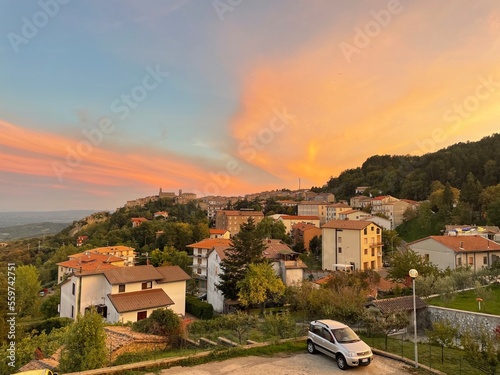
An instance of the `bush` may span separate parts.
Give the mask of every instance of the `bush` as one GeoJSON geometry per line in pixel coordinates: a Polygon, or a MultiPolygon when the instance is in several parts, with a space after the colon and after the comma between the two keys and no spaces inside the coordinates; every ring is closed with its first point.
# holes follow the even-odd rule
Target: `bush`
{"type": "Polygon", "coordinates": [[[24,331],[28,333],[34,331],[38,331],[36,332],[40,333],[45,331],[48,335],[52,330],[68,326],[72,324],[74,320],[70,318],[53,317],[40,322],[33,323],[23,326],[24,331]]]}
{"type": "Polygon", "coordinates": [[[194,296],[190,295],[186,295],[186,312],[198,318],[203,319],[212,319],[214,314],[213,306],[206,302],[200,300],[194,296]]]}
{"type": "Polygon", "coordinates": [[[132,328],[134,331],[157,335],[166,336],[169,344],[173,345],[180,342],[182,330],[182,323],[180,318],[170,309],[159,309],[152,312],[150,316],[146,319],[133,323],[132,328]]]}

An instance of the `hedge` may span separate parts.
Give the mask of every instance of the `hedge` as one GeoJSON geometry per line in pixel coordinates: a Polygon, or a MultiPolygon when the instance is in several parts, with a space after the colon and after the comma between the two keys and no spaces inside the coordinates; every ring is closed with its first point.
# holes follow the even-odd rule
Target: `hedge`
{"type": "Polygon", "coordinates": [[[186,295],[186,312],[198,318],[203,319],[212,319],[214,313],[212,305],[206,302],[200,300],[194,296],[190,295],[186,295]]]}

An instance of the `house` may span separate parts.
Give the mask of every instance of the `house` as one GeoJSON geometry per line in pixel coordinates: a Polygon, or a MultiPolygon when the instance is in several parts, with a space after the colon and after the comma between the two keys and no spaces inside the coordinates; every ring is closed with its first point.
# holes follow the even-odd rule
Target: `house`
{"type": "Polygon", "coordinates": [[[359,186],[355,188],[355,194],[358,195],[364,194],[366,190],[370,188],[369,186],[359,186]]]}
{"type": "Polygon", "coordinates": [[[346,210],[342,212],[338,215],[338,220],[364,220],[372,215],[368,213],[363,211],[352,209],[348,210],[346,210]]]}
{"type": "Polygon", "coordinates": [[[88,236],[84,235],[85,236],[79,236],[77,237],[76,246],[79,247],[83,245],[88,239],[88,236]]]}
{"type": "Polygon", "coordinates": [[[352,208],[364,208],[370,206],[373,198],[364,196],[355,196],[351,198],[349,203],[352,208]]]}
{"type": "Polygon", "coordinates": [[[297,223],[293,225],[291,230],[293,242],[294,245],[298,243],[303,243],[306,251],[310,253],[310,242],[315,236],[319,238],[322,232],[321,229],[314,225],[309,223],[297,223]]]}
{"type": "Polygon", "coordinates": [[[344,203],[333,203],[335,204],[331,204],[327,205],[326,210],[326,221],[334,220],[340,218],[340,214],[343,212],[348,211],[352,209],[348,204],[344,203]]]}
{"type": "Polygon", "coordinates": [[[381,201],[374,199],[371,212],[373,215],[377,214],[382,214],[390,220],[391,224],[391,230],[403,223],[404,213],[409,209],[414,209],[414,205],[405,201],[401,200],[380,203],[381,201]]]}
{"type": "Polygon", "coordinates": [[[211,228],[209,230],[210,238],[220,238],[229,239],[230,237],[230,233],[228,230],[211,228]]]}
{"type": "Polygon", "coordinates": [[[128,246],[120,245],[113,246],[108,246],[95,248],[87,251],[87,252],[92,253],[96,253],[104,255],[111,255],[125,260],[124,265],[127,266],[133,266],[135,263],[136,253],[134,248],[128,246]]]}
{"type": "Polygon", "coordinates": [[[417,327],[421,330],[429,328],[427,325],[426,313],[427,305],[421,298],[415,296],[415,301],[416,319],[413,318],[414,309],[413,296],[404,296],[400,297],[390,298],[387,299],[373,300],[365,305],[366,308],[380,311],[383,315],[388,315],[392,313],[405,312],[408,316],[409,325],[406,329],[413,330],[415,319],[417,322],[417,327]]]}
{"type": "Polygon", "coordinates": [[[448,236],[431,236],[409,243],[408,246],[414,251],[419,254],[425,259],[433,263],[443,270],[448,268],[453,269],[468,266],[474,271],[480,271],[481,269],[488,268],[496,261],[500,260],[500,244],[478,235],[468,236],[448,236]]]}
{"type": "Polygon", "coordinates": [[[143,217],[139,217],[137,218],[131,218],[132,226],[134,228],[138,227],[139,226],[143,223],[148,221],[149,220],[143,217]]]}
{"type": "Polygon", "coordinates": [[[282,222],[284,224],[285,228],[285,232],[286,234],[290,234],[292,230],[292,226],[299,223],[306,223],[311,224],[319,228],[320,224],[320,220],[318,216],[310,216],[288,215],[279,215],[279,216],[278,220],[282,222]]]}
{"type": "Polygon", "coordinates": [[[446,225],[444,234],[450,236],[462,236],[477,235],[488,239],[496,242],[500,242],[500,230],[498,226],[486,226],[464,225],[446,225]]]}
{"type": "Polygon", "coordinates": [[[264,219],[264,215],[261,211],[241,210],[221,210],[216,212],[215,223],[216,229],[220,229],[229,231],[232,236],[238,233],[241,225],[247,222],[249,218],[252,218],[256,225],[257,224],[264,219]]]}
{"type": "Polygon", "coordinates": [[[158,211],[153,214],[153,215],[155,219],[158,218],[168,218],[169,215],[167,211],[158,211]]]}
{"type": "Polygon", "coordinates": [[[335,195],[332,193],[318,193],[313,199],[313,201],[317,201],[324,202],[332,203],[335,202],[335,195]]]}
{"type": "MultiPolygon", "coordinates": [[[[277,274],[287,286],[303,281],[303,272],[307,267],[299,258],[299,254],[290,249],[288,246],[279,240],[272,239],[266,241],[266,248],[262,254],[272,262],[273,268],[277,274]]],[[[211,304],[216,312],[225,312],[227,303],[222,293],[216,286],[220,283],[221,263],[226,257],[229,246],[215,246],[209,253],[207,260],[207,302],[211,304]]]]}
{"type": "Polygon", "coordinates": [[[232,241],[228,238],[209,238],[187,246],[188,250],[188,254],[192,257],[193,264],[192,265],[192,276],[197,287],[200,295],[207,293],[207,260],[209,252],[216,246],[226,248],[230,248],[232,241]]]}
{"type": "Polygon", "coordinates": [[[111,255],[107,255],[95,253],[86,252],[71,255],[67,261],[57,263],[58,269],[58,283],[62,283],[65,277],[66,276],[78,271],[81,272],[88,272],[123,267],[125,266],[125,262],[123,258],[116,257],[111,255]]]}
{"type": "Polygon", "coordinates": [[[327,221],[326,219],[327,207],[329,203],[325,202],[307,201],[301,201],[297,206],[297,216],[315,216],[319,217],[320,223],[321,225],[327,221]]]}
{"type": "Polygon", "coordinates": [[[166,266],[156,268],[150,265],[143,266],[124,267],[102,270],[75,272],[61,284],[61,297],[59,309],[61,317],[75,318],[79,313],[83,315],[88,308],[93,307],[110,323],[121,322],[134,322],[146,318],[156,309],[171,308],[176,314],[185,315],[185,307],[186,281],[191,278],[178,266],[166,266]]]}
{"type": "Polygon", "coordinates": [[[370,221],[342,220],[332,220],[322,226],[322,268],[326,270],[334,270],[334,265],[342,264],[347,265],[352,265],[355,270],[380,269],[382,266],[382,228],[370,221]]]}

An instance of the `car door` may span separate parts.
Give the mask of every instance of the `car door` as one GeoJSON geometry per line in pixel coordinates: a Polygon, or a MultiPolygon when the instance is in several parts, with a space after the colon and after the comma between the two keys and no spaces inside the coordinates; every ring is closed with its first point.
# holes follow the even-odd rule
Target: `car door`
{"type": "Polygon", "coordinates": [[[321,341],[322,345],[324,349],[328,352],[327,354],[333,357],[335,357],[336,349],[336,344],[334,339],[330,330],[324,327],[322,328],[321,341]]]}

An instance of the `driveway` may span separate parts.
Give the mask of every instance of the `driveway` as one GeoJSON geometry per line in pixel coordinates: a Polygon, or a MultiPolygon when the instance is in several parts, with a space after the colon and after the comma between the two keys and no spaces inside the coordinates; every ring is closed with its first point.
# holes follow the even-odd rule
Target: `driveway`
{"type": "MultiPolygon", "coordinates": [[[[160,371],[161,375],[241,375],[308,375],[312,374],[316,375],[347,374],[338,368],[335,361],[329,357],[321,354],[312,355],[307,353],[289,356],[275,357],[243,357],[191,367],[175,367],[160,371]]],[[[375,356],[371,365],[364,367],[350,368],[347,373],[353,375],[393,375],[410,374],[406,371],[403,363],[385,358],[386,357],[375,356]]]]}

